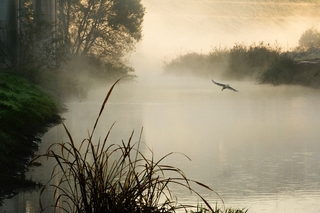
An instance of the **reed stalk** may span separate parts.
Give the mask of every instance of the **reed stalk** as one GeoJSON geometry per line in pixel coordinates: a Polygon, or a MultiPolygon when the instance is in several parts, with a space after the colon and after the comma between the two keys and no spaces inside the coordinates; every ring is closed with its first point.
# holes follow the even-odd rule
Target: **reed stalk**
{"type": "MultiPolygon", "coordinates": [[[[112,86],[107,93],[93,127],[91,133],[77,145],[67,127],[63,124],[65,131],[68,136],[69,142],[52,144],[43,156],[54,159],[56,164],[52,171],[51,180],[43,188],[40,193],[40,206],[43,212],[49,208],[53,208],[55,212],[99,213],[103,212],[118,213],[124,212],[131,213],[146,212],[175,212],[179,209],[184,209],[195,208],[193,206],[179,204],[170,187],[174,184],[185,188],[198,196],[205,205],[206,209],[214,212],[209,203],[196,191],[191,187],[191,183],[198,185],[206,189],[213,191],[211,188],[204,184],[187,178],[182,170],[174,166],[163,164],[163,160],[176,153],[171,152],[165,155],[158,160],[155,160],[152,150],[148,148],[151,154],[151,158],[147,158],[141,151],[141,136],[143,133],[143,129],[141,129],[138,142],[132,140],[135,133],[133,130],[127,142],[123,141],[119,144],[109,142],[109,136],[114,124],[108,130],[103,140],[93,141],[93,137],[101,115],[112,92],[119,79],[112,86]],[[41,198],[45,190],[50,187],[53,187],[55,201],[53,205],[47,206],[43,206],[41,198]]],[[[187,158],[187,155],[181,154],[187,158]]]]}

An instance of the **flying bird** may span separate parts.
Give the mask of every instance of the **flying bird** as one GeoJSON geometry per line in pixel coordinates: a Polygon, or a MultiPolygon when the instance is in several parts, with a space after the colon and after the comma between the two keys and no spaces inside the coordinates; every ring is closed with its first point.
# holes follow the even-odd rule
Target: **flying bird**
{"type": "Polygon", "coordinates": [[[239,91],[231,87],[227,84],[224,84],[216,82],[213,80],[212,81],[213,83],[217,85],[222,87],[222,90],[221,91],[225,90],[223,89],[228,89],[232,90],[236,92],[240,92],[239,91]]]}

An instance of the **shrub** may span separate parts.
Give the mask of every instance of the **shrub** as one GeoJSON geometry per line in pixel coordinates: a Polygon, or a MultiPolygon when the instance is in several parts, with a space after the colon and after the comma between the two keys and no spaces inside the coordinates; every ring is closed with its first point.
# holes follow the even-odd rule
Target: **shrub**
{"type": "Polygon", "coordinates": [[[204,54],[190,53],[180,56],[165,64],[164,69],[165,73],[186,74],[191,74],[202,77],[211,77],[214,75],[223,75],[223,77],[230,79],[236,79],[238,80],[246,78],[251,79],[256,79],[280,56],[281,50],[277,43],[273,46],[261,42],[257,44],[254,43],[248,47],[242,44],[236,44],[230,49],[215,48],[207,55],[204,54]]]}
{"type": "Polygon", "coordinates": [[[291,84],[295,83],[294,80],[294,76],[298,73],[298,69],[297,68],[296,63],[291,57],[286,54],[282,54],[263,74],[260,79],[261,84],[262,83],[270,83],[274,85],[287,84],[291,84]]]}

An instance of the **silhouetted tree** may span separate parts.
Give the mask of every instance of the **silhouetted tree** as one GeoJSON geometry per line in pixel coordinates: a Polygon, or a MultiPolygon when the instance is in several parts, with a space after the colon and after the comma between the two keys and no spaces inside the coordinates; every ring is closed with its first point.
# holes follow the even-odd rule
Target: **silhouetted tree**
{"type": "Polygon", "coordinates": [[[288,54],[283,53],[272,64],[263,74],[260,78],[260,82],[263,83],[269,83],[273,85],[290,84],[295,84],[295,77],[299,72],[297,65],[297,61],[296,63],[288,54]]]}
{"type": "Polygon", "coordinates": [[[70,55],[83,56],[89,55],[99,58],[104,61],[117,60],[126,53],[134,48],[135,43],[141,39],[141,32],[144,13],[144,8],[139,0],[57,0],[57,14],[58,18],[57,23],[58,34],[62,36],[67,51],[70,55]]]}
{"type": "Polygon", "coordinates": [[[299,50],[302,51],[314,52],[316,49],[320,49],[320,32],[316,29],[312,27],[312,28],[307,29],[301,36],[299,40],[299,50]]]}
{"type": "Polygon", "coordinates": [[[33,0],[25,0],[19,12],[20,13],[19,20],[19,28],[14,24],[3,29],[0,35],[0,57],[1,61],[8,69],[12,70],[29,79],[33,80],[39,71],[43,69],[56,67],[62,59],[64,55],[61,51],[61,47],[59,44],[59,38],[55,33],[53,24],[41,18],[41,14],[36,14],[33,8],[33,0]]]}

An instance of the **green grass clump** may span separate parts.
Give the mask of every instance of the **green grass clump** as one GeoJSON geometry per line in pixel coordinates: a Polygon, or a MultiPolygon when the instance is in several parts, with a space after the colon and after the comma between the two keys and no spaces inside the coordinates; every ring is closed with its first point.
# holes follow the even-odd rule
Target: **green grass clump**
{"type": "Polygon", "coordinates": [[[163,164],[163,160],[175,153],[169,153],[158,160],[154,160],[154,155],[150,149],[151,156],[149,159],[141,150],[141,131],[139,141],[133,142],[134,130],[126,142],[123,141],[119,144],[109,142],[109,135],[112,129],[113,125],[109,129],[103,139],[96,141],[93,140],[95,131],[100,117],[116,83],[120,80],[118,80],[110,89],[102,105],[92,130],[86,139],[82,140],[78,146],[65,125],[63,125],[68,136],[69,142],[53,144],[43,156],[54,159],[56,163],[52,173],[51,179],[41,192],[40,201],[41,209],[44,211],[51,208],[65,212],[87,212],[85,213],[102,212],[119,213],[124,212],[128,213],[145,212],[174,212],[178,209],[186,209],[190,207],[178,203],[169,187],[173,184],[183,187],[199,196],[209,210],[214,211],[207,201],[197,192],[192,188],[190,184],[196,184],[209,190],[213,190],[207,186],[194,180],[189,180],[179,168],[169,165],[163,164]],[[54,190],[54,204],[47,206],[43,206],[41,198],[42,194],[52,186],[54,190]]]}
{"type": "Polygon", "coordinates": [[[1,130],[5,129],[9,133],[14,132],[25,137],[31,137],[39,133],[43,133],[50,124],[60,121],[58,114],[58,108],[55,102],[50,97],[45,94],[37,87],[24,79],[7,74],[1,74],[0,79],[0,102],[1,130]]]}
{"type": "Polygon", "coordinates": [[[0,175],[0,192],[8,189],[12,190],[17,185],[13,183],[11,184],[4,180],[9,180],[12,178],[22,178],[27,162],[26,158],[31,155],[36,145],[34,142],[38,137],[46,131],[49,126],[60,121],[60,118],[58,114],[58,108],[54,101],[37,87],[25,79],[1,71],[0,74],[0,171],[2,171],[0,175]]]}

